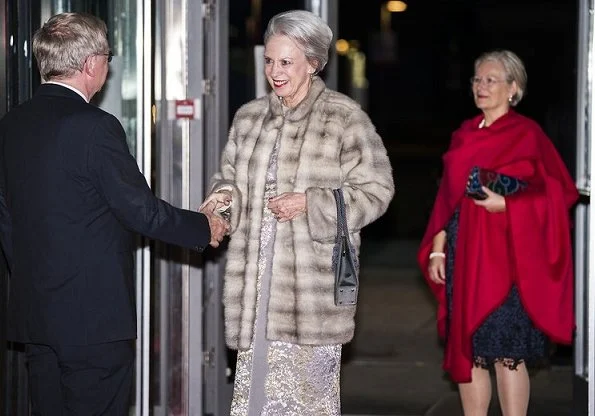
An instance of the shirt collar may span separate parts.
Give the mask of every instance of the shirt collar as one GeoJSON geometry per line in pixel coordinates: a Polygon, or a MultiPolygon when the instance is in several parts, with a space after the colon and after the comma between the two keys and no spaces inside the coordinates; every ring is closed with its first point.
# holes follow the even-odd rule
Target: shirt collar
{"type": "Polygon", "coordinates": [[[79,95],[88,103],[89,101],[85,95],[79,90],[67,84],[55,81],[47,81],[46,84],[53,84],[62,86],[69,89],[73,91],[79,95]]]}

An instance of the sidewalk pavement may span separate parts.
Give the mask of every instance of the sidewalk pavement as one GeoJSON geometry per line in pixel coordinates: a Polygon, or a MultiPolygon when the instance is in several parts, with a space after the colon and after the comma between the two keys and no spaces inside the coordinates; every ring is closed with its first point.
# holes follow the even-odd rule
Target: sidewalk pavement
{"type": "MultiPolygon", "coordinates": [[[[417,246],[415,242],[382,242],[371,244],[366,242],[367,251],[362,251],[359,303],[356,321],[356,334],[353,341],[344,348],[341,384],[343,415],[425,416],[462,416],[458,394],[455,388],[441,368],[443,350],[437,338],[435,322],[435,302],[424,281],[415,263],[415,253],[417,246]]],[[[573,369],[571,365],[561,365],[542,370],[532,375],[532,395],[529,416],[562,416],[571,414],[573,369]]],[[[500,415],[496,395],[494,391],[490,416],[500,415]]]]}

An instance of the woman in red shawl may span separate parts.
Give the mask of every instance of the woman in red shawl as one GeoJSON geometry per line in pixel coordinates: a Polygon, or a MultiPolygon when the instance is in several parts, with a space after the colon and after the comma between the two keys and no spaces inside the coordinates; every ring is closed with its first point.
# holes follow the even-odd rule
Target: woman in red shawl
{"type": "Polygon", "coordinates": [[[418,262],[439,302],[438,321],[439,334],[446,340],[443,367],[458,385],[465,415],[487,415],[492,389],[489,369],[494,368],[500,405],[504,415],[526,415],[531,384],[526,366],[546,358],[548,340],[568,344],[572,343],[574,325],[573,308],[573,278],[569,210],[578,198],[576,187],[554,146],[536,122],[511,110],[522,98],[527,78],[523,62],[511,51],[494,51],[483,55],[475,61],[475,75],[471,78],[474,101],[482,114],[464,122],[453,134],[449,150],[443,156],[444,172],[430,219],[418,253],[418,262]],[[484,187],[487,198],[479,200],[464,195],[469,173],[474,166],[512,176],[526,182],[525,189],[505,197],[484,187]]]}

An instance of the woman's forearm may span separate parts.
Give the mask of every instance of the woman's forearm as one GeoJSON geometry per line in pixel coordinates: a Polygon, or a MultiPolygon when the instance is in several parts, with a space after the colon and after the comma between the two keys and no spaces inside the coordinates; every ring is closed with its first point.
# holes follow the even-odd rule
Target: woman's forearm
{"type": "Polygon", "coordinates": [[[445,230],[442,230],[434,236],[432,246],[432,252],[443,252],[445,251],[446,239],[446,235],[447,235],[445,230]]]}

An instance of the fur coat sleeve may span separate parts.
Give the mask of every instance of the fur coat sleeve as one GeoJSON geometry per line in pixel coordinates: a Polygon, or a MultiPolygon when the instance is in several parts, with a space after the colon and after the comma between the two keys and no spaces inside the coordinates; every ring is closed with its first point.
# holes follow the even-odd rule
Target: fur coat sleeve
{"type": "MultiPolygon", "coordinates": [[[[358,107],[349,109],[349,115],[345,117],[345,126],[339,137],[338,144],[340,148],[338,159],[338,164],[340,172],[340,182],[335,186],[343,188],[346,204],[348,227],[351,233],[357,233],[365,226],[377,219],[385,212],[394,193],[394,186],[391,166],[384,145],[373,124],[365,112],[358,107]]],[[[334,242],[336,231],[336,209],[331,187],[308,187],[306,191],[308,203],[307,215],[310,234],[313,240],[326,243],[334,242]]]]}

